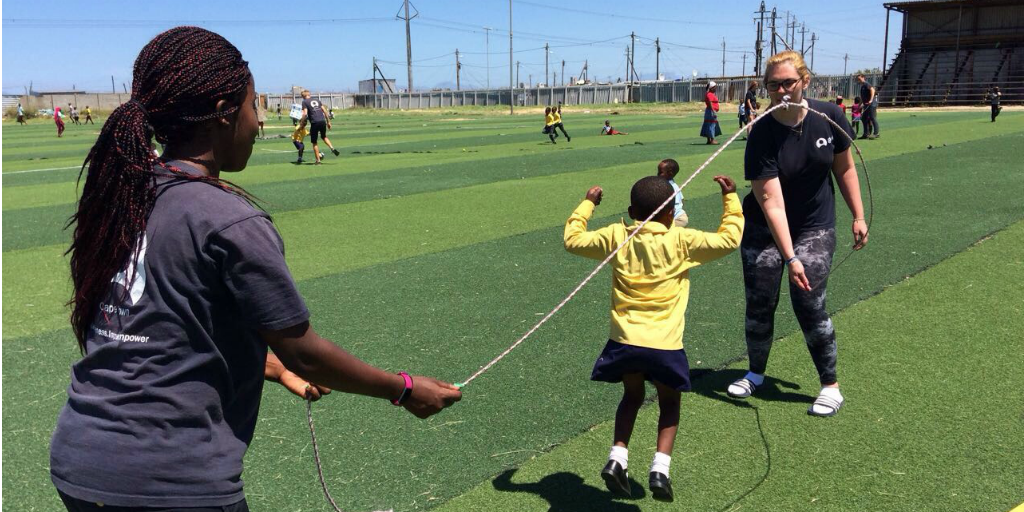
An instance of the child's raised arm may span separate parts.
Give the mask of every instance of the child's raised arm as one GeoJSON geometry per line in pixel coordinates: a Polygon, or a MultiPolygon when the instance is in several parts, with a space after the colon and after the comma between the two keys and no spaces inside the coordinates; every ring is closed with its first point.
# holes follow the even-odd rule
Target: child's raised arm
{"type": "Polygon", "coordinates": [[[705,263],[724,256],[738,248],[741,240],[744,226],[744,218],[742,212],[742,207],[736,191],[735,183],[728,176],[715,176],[714,180],[721,186],[723,197],[723,211],[721,223],[716,233],[691,230],[682,230],[683,242],[689,258],[693,261],[699,263],[705,263]]]}
{"type": "Polygon", "coordinates": [[[593,213],[595,207],[600,204],[604,193],[599,186],[594,186],[588,190],[585,200],[580,204],[568,219],[564,231],[564,247],[569,252],[581,256],[594,259],[604,259],[616,246],[613,236],[612,226],[607,227],[593,232],[587,231],[587,224],[593,213]]]}

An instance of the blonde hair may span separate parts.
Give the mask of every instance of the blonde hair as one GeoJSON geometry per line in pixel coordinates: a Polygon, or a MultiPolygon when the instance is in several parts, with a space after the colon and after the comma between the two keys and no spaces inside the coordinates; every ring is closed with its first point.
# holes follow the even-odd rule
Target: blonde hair
{"type": "Polygon", "coordinates": [[[766,63],[765,74],[765,80],[767,80],[768,73],[773,67],[787,62],[793,65],[802,80],[809,80],[811,76],[810,71],[800,53],[793,50],[786,50],[770,57],[766,63]]]}

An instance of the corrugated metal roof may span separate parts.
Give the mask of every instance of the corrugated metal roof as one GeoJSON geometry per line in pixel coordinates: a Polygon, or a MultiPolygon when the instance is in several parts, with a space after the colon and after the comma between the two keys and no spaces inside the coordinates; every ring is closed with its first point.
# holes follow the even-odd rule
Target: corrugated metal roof
{"type": "Polygon", "coordinates": [[[996,6],[1003,5],[1019,5],[1021,0],[908,0],[910,1],[884,3],[883,6],[889,9],[901,11],[927,10],[936,9],[958,7],[962,5],[966,7],[996,6]]]}

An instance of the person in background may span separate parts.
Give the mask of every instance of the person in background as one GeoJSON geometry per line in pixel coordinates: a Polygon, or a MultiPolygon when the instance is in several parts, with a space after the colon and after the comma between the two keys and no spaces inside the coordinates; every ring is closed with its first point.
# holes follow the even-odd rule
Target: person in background
{"type": "Polygon", "coordinates": [[[994,86],[988,93],[988,98],[990,102],[991,110],[991,122],[995,122],[996,118],[1001,111],[1000,103],[1001,99],[1001,94],[1000,90],[998,86],[994,86]]]}
{"type": "Polygon", "coordinates": [[[718,122],[719,101],[715,93],[717,86],[716,82],[710,80],[704,99],[705,105],[704,120],[701,129],[700,136],[707,138],[706,144],[718,144],[715,138],[722,133],[721,129],[718,122]]]}
{"type": "Polygon", "coordinates": [[[60,107],[55,107],[53,119],[54,119],[57,129],[57,135],[60,139],[65,129],[65,124],[62,118],[63,116],[61,113],[60,107]]]}
{"type": "Polygon", "coordinates": [[[22,106],[21,103],[18,103],[17,108],[17,122],[22,125],[23,125],[27,124],[24,118],[24,111],[22,106]]]}
{"type": "Polygon", "coordinates": [[[859,138],[864,139],[874,139],[879,137],[879,129],[877,119],[877,112],[878,100],[875,87],[868,83],[864,74],[857,74],[857,81],[861,84],[860,93],[862,100],[862,116],[865,133],[859,138]]]}
{"type": "Polygon", "coordinates": [[[861,124],[861,121],[863,105],[860,96],[856,96],[854,99],[854,103],[851,109],[852,127],[854,131],[854,137],[858,136],[861,124]]]}
{"type": "Polygon", "coordinates": [[[95,124],[93,119],[91,115],[91,110],[90,108],[87,104],[84,110],[84,111],[86,118],[83,124],[95,124]]]}
{"type": "Polygon", "coordinates": [[[611,126],[609,120],[606,120],[604,126],[602,127],[601,134],[604,135],[628,135],[628,132],[622,132],[618,131],[611,126]]]}

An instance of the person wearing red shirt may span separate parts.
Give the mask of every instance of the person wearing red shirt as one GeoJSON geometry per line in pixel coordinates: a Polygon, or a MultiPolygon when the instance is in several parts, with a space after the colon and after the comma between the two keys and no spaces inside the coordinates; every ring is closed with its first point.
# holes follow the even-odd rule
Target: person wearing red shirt
{"type": "Polygon", "coordinates": [[[704,99],[706,107],[704,114],[704,120],[701,129],[700,136],[707,138],[707,144],[719,144],[714,138],[723,133],[718,123],[717,114],[719,110],[719,101],[715,93],[717,85],[713,80],[708,83],[708,89],[704,99]]]}

